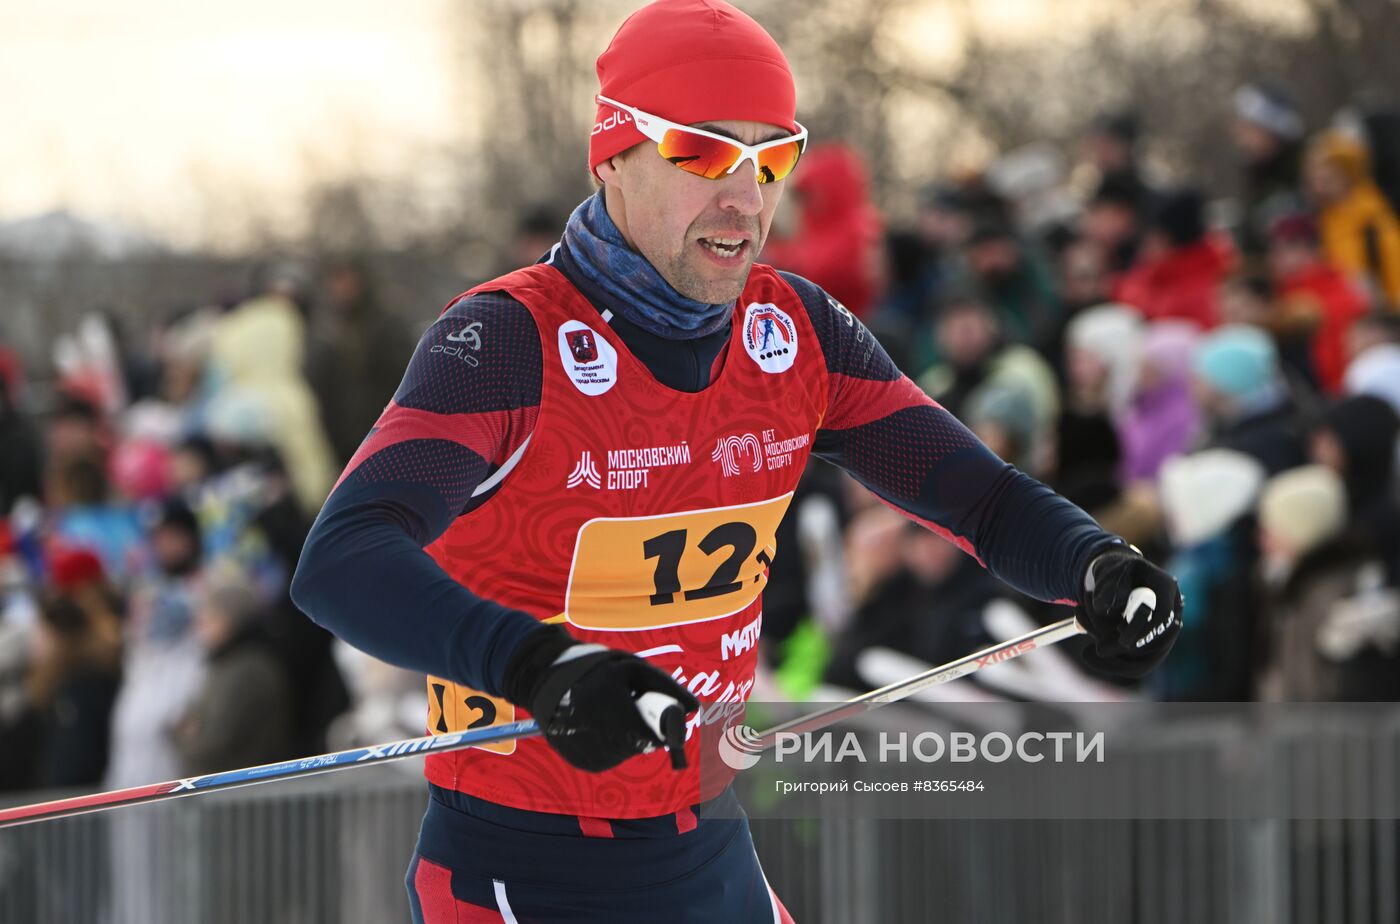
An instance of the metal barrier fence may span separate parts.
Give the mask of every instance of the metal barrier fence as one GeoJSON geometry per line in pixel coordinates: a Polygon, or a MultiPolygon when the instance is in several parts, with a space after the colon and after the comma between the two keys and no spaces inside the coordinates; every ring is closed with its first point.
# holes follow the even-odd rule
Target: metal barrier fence
{"type": "MultiPolygon", "coordinates": [[[[769,880],[799,922],[1013,922],[1027,924],[1391,924],[1400,920],[1397,880],[1400,833],[1391,811],[1387,818],[1340,820],[1134,820],[1130,821],[755,819],[754,837],[769,880]]],[[[416,761],[0,831],[0,924],[250,924],[384,923],[408,921],[402,881],[426,799],[416,761]]],[[[1394,796],[1400,740],[1393,738],[1306,781],[1337,789],[1340,798],[1362,786],[1394,796]]],[[[1165,786],[1206,786],[1211,748],[1175,740],[1151,764],[1165,786]]]]}
{"type": "Polygon", "coordinates": [[[0,831],[0,923],[11,924],[309,924],[313,922],[400,922],[408,919],[403,879],[426,800],[420,762],[408,763],[249,788],[0,831]]]}

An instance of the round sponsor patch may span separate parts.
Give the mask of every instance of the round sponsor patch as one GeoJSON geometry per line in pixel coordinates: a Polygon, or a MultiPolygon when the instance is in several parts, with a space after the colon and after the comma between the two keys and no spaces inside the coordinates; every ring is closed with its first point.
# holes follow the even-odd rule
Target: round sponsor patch
{"type": "Polygon", "coordinates": [[[755,362],[767,373],[781,373],[790,368],[796,359],[798,340],[795,325],[788,315],[771,303],[752,303],[746,307],[744,319],[743,340],[746,351],[755,362]]]}
{"type": "Polygon", "coordinates": [[[561,359],[565,372],[581,392],[587,395],[600,395],[606,392],[615,384],[617,375],[617,354],[615,349],[602,337],[581,321],[571,320],[561,325],[557,334],[561,359]]]}

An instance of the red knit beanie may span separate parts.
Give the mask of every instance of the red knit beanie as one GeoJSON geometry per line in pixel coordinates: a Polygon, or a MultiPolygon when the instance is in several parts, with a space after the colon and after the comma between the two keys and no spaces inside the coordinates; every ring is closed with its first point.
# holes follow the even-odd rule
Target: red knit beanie
{"type": "Polygon", "coordinates": [[[104,580],[104,572],[101,562],[95,553],[86,548],[59,545],[51,549],[49,553],[50,579],[54,587],[61,591],[70,591],[91,582],[104,580]]]}
{"type": "MultiPolygon", "coordinates": [[[[601,95],[683,125],[728,119],[767,123],[795,131],[795,88],[787,60],[773,38],[752,18],[722,0],[656,0],[627,18],[596,63],[601,95]]],[[[589,168],[647,139],[632,124],[631,117],[600,103],[590,142],[589,168]]]]}

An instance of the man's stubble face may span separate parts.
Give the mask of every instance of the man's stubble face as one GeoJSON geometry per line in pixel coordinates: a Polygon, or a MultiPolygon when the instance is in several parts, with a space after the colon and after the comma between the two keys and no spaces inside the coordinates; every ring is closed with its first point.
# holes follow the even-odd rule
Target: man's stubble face
{"type": "MultiPolygon", "coordinates": [[[[630,245],[649,261],[667,282],[683,296],[708,304],[733,303],[739,296],[770,229],[774,213],[782,197],[786,181],[759,185],[751,161],[745,161],[731,174],[714,181],[690,174],[663,160],[653,142],[645,142],[600,165],[609,213],[630,245]],[[732,255],[721,252],[725,241],[740,243],[732,255]]],[[[724,131],[749,144],[787,133],[758,122],[726,121],[703,124],[706,129],[724,131]]]]}

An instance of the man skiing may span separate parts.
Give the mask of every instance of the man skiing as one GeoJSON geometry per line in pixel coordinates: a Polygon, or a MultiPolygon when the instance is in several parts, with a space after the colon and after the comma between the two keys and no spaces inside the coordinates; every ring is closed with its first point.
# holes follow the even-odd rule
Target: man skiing
{"type": "Polygon", "coordinates": [[[334,488],[309,538],[292,587],[298,605],[345,640],[387,661],[429,674],[430,731],[440,733],[535,717],[544,736],[426,758],[430,800],[407,879],[414,921],[790,921],[765,879],[732,792],[700,792],[697,735],[642,715],[644,694],[669,696],[687,715],[703,702],[742,703],[753,685],[763,589],[776,530],[809,454],[840,466],[901,512],[958,545],[1011,585],[1038,598],[1076,604],[1097,646],[1085,656],[1099,668],[1139,677],[1162,660],[1181,626],[1176,583],[1051,490],[1004,463],[902,375],[862,323],[812,283],[755,262],[788,177],[805,147],[790,69],[779,47],[756,22],[721,0],[658,0],[628,18],[598,61],[600,91],[588,162],[602,188],[571,215],[560,241],[543,260],[457,297],[422,338],[398,391],[334,488]],[[1152,613],[1124,613],[1133,589],[1151,589],[1161,603],[1152,613]]]}

